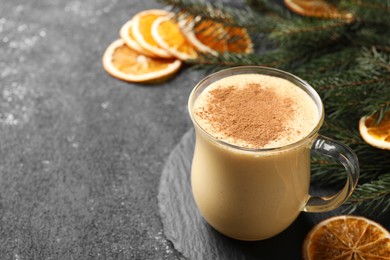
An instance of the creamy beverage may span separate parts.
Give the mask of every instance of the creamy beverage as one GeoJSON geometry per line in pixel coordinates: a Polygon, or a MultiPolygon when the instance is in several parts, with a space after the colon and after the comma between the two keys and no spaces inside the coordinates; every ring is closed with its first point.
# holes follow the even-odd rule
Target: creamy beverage
{"type": "MultiPolygon", "coordinates": [[[[193,163],[192,187],[196,202],[200,210],[210,224],[218,230],[222,228],[227,235],[246,240],[266,238],[286,228],[299,213],[308,195],[310,175],[309,150],[306,146],[299,146],[287,151],[273,152],[262,154],[226,148],[209,141],[206,137],[200,137],[196,147],[199,157],[193,163]],[[263,236],[257,237],[258,230],[262,230],[263,236]]],[[[296,142],[308,135],[315,127],[319,120],[318,108],[309,96],[301,89],[292,83],[284,79],[266,75],[248,74],[227,77],[215,82],[206,88],[196,100],[193,108],[195,119],[203,129],[216,138],[237,146],[249,148],[269,148],[283,146],[296,142]]]]}
{"type": "MultiPolygon", "coordinates": [[[[321,212],[336,208],[350,195],[352,182],[356,186],[357,177],[348,176],[348,183],[340,193],[331,198],[311,197],[309,193],[310,177],[310,151],[327,154],[326,147],[342,146],[329,140],[323,140],[317,133],[323,119],[323,106],[316,92],[306,83],[287,73],[274,69],[258,67],[233,68],[219,72],[201,81],[195,88],[190,97],[189,104],[189,111],[195,127],[196,141],[191,174],[192,193],[197,206],[201,214],[210,225],[220,232],[230,237],[242,240],[259,240],[271,237],[286,229],[296,218],[301,211],[321,212]]],[[[332,156],[338,156],[339,152],[335,148],[332,156]]]]}

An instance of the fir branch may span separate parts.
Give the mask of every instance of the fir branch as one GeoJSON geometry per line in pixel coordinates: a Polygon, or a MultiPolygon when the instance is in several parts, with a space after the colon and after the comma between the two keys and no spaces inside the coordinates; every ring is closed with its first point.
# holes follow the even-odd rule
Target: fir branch
{"type": "Polygon", "coordinates": [[[388,52],[382,51],[384,52],[377,51],[376,47],[371,47],[371,49],[364,48],[362,52],[362,55],[357,60],[361,69],[365,71],[369,71],[373,74],[374,74],[378,75],[383,73],[381,72],[390,72],[390,53],[388,52]]]}
{"type": "Polygon", "coordinates": [[[231,22],[234,18],[233,14],[229,12],[226,7],[223,11],[219,8],[209,2],[203,1],[199,1],[177,0],[160,0],[158,1],[171,7],[172,10],[178,13],[182,13],[183,12],[195,16],[199,16],[216,21],[225,22],[231,22]]]}
{"type": "Polygon", "coordinates": [[[349,80],[352,74],[357,73],[352,71],[347,75],[342,75],[339,72],[338,75],[334,75],[335,78],[330,79],[326,80],[327,79],[322,79],[319,81],[312,84],[316,85],[320,85],[316,88],[320,91],[331,91],[338,90],[347,91],[351,91],[351,90],[346,90],[346,88],[352,88],[353,91],[357,91],[363,93],[358,88],[366,87],[368,88],[372,88],[373,84],[386,82],[390,80],[390,76],[382,75],[379,76],[374,79],[366,79],[366,77],[362,78],[355,78],[355,80],[349,80]]]}
{"type": "Polygon", "coordinates": [[[326,112],[328,118],[351,121],[349,120],[358,120],[361,116],[373,113],[383,106],[386,100],[390,100],[390,94],[387,83],[390,79],[390,77],[385,75],[381,75],[373,79],[357,76],[352,72],[345,72],[344,75],[338,73],[328,78],[323,78],[312,83],[318,91],[322,97],[326,112]]]}
{"type": "Polygon", "coordinates": [[[285,68],[289,66],[293,61],[298,59],[306,54],[306,53],[295,52],[282,49],[277,50],[269,51],[261,55],[255,54],[240,54],[228,52],[220,53],[216,55],[208,54],[204,53],[200,53],[196,59],[191,60],[187,60],[186,63],[190,65],[196,65],[196,68],[218,69],[226,67],[255,65],[258,66],[265,66],[279,68],[285,68]]]}
{"type": "Polygon", "coordinates": [[[216,22],[222,23],[226,26],[235,27],[244,27],[249,30],[261,27],[265,31],[270,31],[270,19],[268,17],[261,19],[249,8],[242,9],[225,6],[221,4],[217,3],[212,3],[205,1],[197,0],[199,1],[181,0],[157,0],[169,6],[172,10],[174,12],[182,16],[187,16],[200,17],[203,19],[207,19],[212,20],[216,22]]]}
{"type": "Polygon", "coordinates": [[[353,212],[358,209],[363,213],[368,213],[379,212],[380,215],[386,212],[390,209],[390,172],[387,173],[382,175],[376,180],[366,183],[357,186],[355,190],[346,204],[348,205],[345,211],[353,212]]]}
{"type": "MultiPolygon", "coordinates": [[[[326,111],[324,124],[319,133],[332,137],[351,147],[359,158],[361,173],[358,186],[348,203],[349,211],[366,208],[371,210],[383,207],[382,213],[390,210],[389,182],[390,152],[372,147],[363,141],[358,130],[358,123],[361,117],[367,115],[375,115],[377,123],[383,119],[384,114],[390,110],[390,93],[388,83],[390,79],[390,46],[389,1],[377,0],[368,1],[354,0],[333,1],[342,12],[352,12],[355,19],[321,19],[304,17],[294,14],[287,9],[271,0],[246,0],[247,8],[235,8],[220,4],[213,4],[198,0],[158,0],[170,6],[175,12],[189,16],[198,16],[216,21],[226,26],[237,26],[252,30],[258,35],[263,35],[261,45],[266,47],[267,51],[254,54],[218,53],[218,55],[200,54],[196,59],[185,62],[195,68],[210,69],[246,65],[260,65],[279,68],[289,71],[304,79],[315,88],[322,98],[326,111]]],[[[313,158],[312,168],[313,172],[312,177],[313,182],[327,183],[333,185],[343,183],[345,179],[345,169],[339,164],[331,160],[320,158],[313,158]]]]}
{"type": "Polygon", "coordinates": [[[346,117],[352,117],[348,111],[360,111],[360,113],[354,113],[355,116],[360,117],[367,114],[373,114],[379,111],[385,112],[388,103],[390,99],[390,93],[387,83],[390,79],[388,72],[390,67],[390,59],[389,54],[377,52],[374,47],[371,50],[363,49],[359,56],[350,60],[357,65],[347,70],[331,71],[322,75],[314,75],[314,79],[310,81],[311,83],[323,97],[329,117],[334,118],[345,116],[346,117]]]}
{"type": "Polygon", "coordinates": [[[284,8],[279,4],[274,1],[260,0],[246,0],[246,2],[251,8],[255,10],[261,14],[266,14],[275,17],[277,17],[277,19],[287,19],[291,18],[291,12],[285,8],[284,8]]]}
{"type": "Polygon", "coordinates": [[[356,46],[363,46],[369,48],[375,47],[378,51],[390,52],[390,43],[389,30],[389,26],[377,26],[379,25],[371,26],[367,26],[367,25],[356,31],[356,35],[353,39],[352,44],[356,46]]]}
{"type": "Polygon", "coordinates": [[[344,0],[340,2],[339,7],[351,11],[356,19],[361,22],[368,23],[374,23],[385,24],[389,25],[388,17],[390,16],[390,1],[376,0],[365,1],[359,0],[344,0]]]}
{"type": "Polygon", "coordinates": [[[352,27],[349,21],[341,20],[322,20],[310,18],[301,18],[299,17],[279,22],[277,26],[270,35],[270,38],[275,40],[282,46],[290,47],[293,46],[301,46],[319,49],[322,49],[326,46],[330,46],[342,40],[347,38],[348,35],[352,33],[351,29],[352,27]]]}
{"type": "Polygon", "coordinates": [[[310,82],[321,77],[321,78],[328,74],[337,72],[344,71],[354,68],[356,65],[356,60],[360,53],[360,48],[355,47],[351,47],[345,48],[336,48],[332,50],[327,50],[323,55],[317,55],[316,57],[305,63],[294,71],[297,75],[306,80],[310,82]]]}

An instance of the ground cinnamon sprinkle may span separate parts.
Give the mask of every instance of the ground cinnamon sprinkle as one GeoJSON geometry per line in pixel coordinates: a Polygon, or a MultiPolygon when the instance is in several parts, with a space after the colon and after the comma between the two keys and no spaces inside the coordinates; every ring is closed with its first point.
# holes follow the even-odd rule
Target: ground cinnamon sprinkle
{"type": "Polygon", "coordinates": [[[270,142],[275,140],[288,128],[287,124],[290,118],[292,118],[294,113],[293,100],[290,98],[281,96],[270,89],[262,88],[260,84],[252,83],[240,88],[232,86],[222,88],[218,88],[210,91],[210,99],[206,106],[195,112],[198,116],[208,121],[214,129],[235,140],[240,140],[249,144],[254,147],[262,147],[270,142]]]}

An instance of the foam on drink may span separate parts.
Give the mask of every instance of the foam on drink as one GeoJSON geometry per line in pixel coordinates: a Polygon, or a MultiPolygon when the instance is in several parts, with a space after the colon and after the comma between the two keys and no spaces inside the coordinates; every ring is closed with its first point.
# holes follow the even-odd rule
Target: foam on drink
{"type": "Polygon", "coordinates": [[[284,146],[299,141],[309,134],[315,127],[319,119],[319,113],[316,105],[306,92],[291,82],[281,78],[265,75],[249,74],[226,77],[213,83],[204,90],[196,100],[194,106],[194,117],[201,127],[213,136],[230,144],[248,148],[270,148],[284,146]]]}

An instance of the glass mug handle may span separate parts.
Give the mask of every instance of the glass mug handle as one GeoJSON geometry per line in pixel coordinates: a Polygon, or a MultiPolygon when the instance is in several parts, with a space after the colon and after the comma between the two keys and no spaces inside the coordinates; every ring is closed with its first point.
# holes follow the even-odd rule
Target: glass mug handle
{"type": "Polygon", "coordinates": [[[317,154],[332,158],[341,163],[346,168],[347,178],[345,185],[339,192],[334,195],[325,197],[319,197],[310,195],[302,211],[311,212],[323,212],[333,210],[341,205],[349,198],[357,184],[359,176],[359,165],[357,156],[350,148],[343,144],[326,137],[319,135],[314,141],[311,148],[312,154],[317,154]]]}

